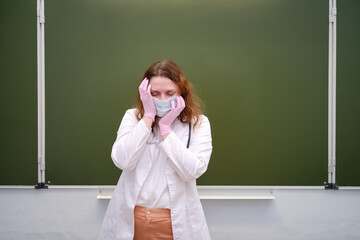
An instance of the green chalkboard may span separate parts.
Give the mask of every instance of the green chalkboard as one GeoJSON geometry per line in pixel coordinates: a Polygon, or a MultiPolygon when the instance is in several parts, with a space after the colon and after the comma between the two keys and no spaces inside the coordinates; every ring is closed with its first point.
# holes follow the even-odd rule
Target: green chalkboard
{"type": "Polygon", "coordinates": [[[24,0],[20,1],[0,1],[0,28],[1,32],[0,43],[0,134],[1,138],[0,147],[0,185],[7,185],[37,184],[37,62],[36,1],[32,0],[24,0]]]}
{"type": "MultiPolygon", "coordinates": [[[[115,185],[121,172],[111,161],[110,152],[122,117],[126,110],[134,105],[138,86],[145,69],[154,62],[163,59],[171,59],[179,65],[192,83],[205,104],[205,112],[211,123],[214,149],[208,170],[197,182],[202,185],[322,185],[327,181],[328,25],[328,0],[291,1],[287,0],[166,1],[162,0],[147,1],[89,0],[45,0],[46,113],[46,181],[58,185],[115,185]]],[[[1,184],[37,184],[36,136],[36,28],[35,1],[23,1],[21,8],[26,14],[6,12],[10,16],[14,15],[27,23],[18,27],[29,34],[23,38],[19,30],[1,43],[2,48],[10,44],[5,55],[14,57],[14,62],[3,60],[2,68],[8,71],[6,76],[28,92],[22,94],[1,78],[5,101],[14,98],[26,103],[28,114],[22,119],[16,106],[2,102],[1,115],[5,116],[10,113],[13,119],[7,118],[2,123],[5,134],[2,139],[5,143],[10,136],[15,140],[2,147],[1,167],[7,169],[1,177],[1,184]],[[16,179],[12,175],[25,160],[34,171],[16,179]],[[31,68],[22,58],[21,52],[12,56],[9,50],[17,45],[27,50],[31,68]],[[18,68],[20,73],[27,76],[11,76],[10,68],[18,68]],[[12,155],[11,148],[16,149],[18,155],[12,155]],[[18,117],[29,125],[20,124],[18,117]]],[[[348,13],[354,14],[359,2],[347,0],[339,4],[339,28],[343,25],[342,36],[338,37],[339,45],[338,65],[339,96],[344,97],[338,101],[339,110],[337,135],[344,142],[338,144],[339,185],[360,185],[360,180],[353,167],[354,156],[360,156],[356,151],[360,131],[356,124],[359,119],[359,98],[355,93],[359,90],[359,71],[355,64],[359,62],[359,47],[355,44],[359,41],[358,16],[344,16],[348,13]]],[[[9,28],[5,23],[8,19],[1,14],[1,26],[9,28]]],[[[16,7],[21,4],[7,3],[6,6],[16,7]]],[[[11,29],[17,24],[11,22],[11,29]]]]}
{"type": "Polygon", "coordinates": [[[360,121],[360,70],[359,66],[360,62],[360,15],[357,13],[360,8],[360,1],[348,0],[346,1],[338,1],[338,12],[337,51],[337,106],[336,153],[337,157],[336,168],[337,170],[336,181],[340,186],[360,186],[360,121]]]}

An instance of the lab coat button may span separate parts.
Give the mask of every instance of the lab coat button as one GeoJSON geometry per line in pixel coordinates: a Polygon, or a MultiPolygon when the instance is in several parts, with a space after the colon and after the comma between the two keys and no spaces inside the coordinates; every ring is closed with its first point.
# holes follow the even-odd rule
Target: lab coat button
{"type": "Polygon", "coordinates": [[[149,211],[147,211],[147,215],[150,215],[151,212],[149,211]]]}

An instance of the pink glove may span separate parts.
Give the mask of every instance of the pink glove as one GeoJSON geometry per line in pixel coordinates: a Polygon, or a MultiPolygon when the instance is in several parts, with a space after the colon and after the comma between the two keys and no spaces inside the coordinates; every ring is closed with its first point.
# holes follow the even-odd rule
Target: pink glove
{"type": "Polygon", "coordinates": [[[151,92],[151,84],[150,86],[149,81],[146,77],[141,83],[139,87],[140,98],[142,102],[144,109],[144,116],[147,116],[151,118],[154,123],[156,113],[156,109],[155,104],[152,97],[151,92]]]}
{"type": "Polygon", "coordinates": [[[177,105],[175,108],[175,104],[173,99],[171,102],[172,108],[170,112],[159,120],[159,124],[160,132],[161,136],[164,136],[168,134],[172,131],[171,126],[171,125],[174,121],[179,115],[185,107],[185,103],[184,99],[180,96],[178,96],[176,97],[177,105]]]}

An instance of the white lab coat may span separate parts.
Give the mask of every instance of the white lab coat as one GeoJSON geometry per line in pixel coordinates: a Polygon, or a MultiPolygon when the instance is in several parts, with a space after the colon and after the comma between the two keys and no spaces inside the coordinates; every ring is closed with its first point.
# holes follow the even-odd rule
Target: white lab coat
{"type": "MultiPolygon", "coordinates": [[[[173,235],[174,239],[193,240],[209,240],[210,236],[205,217],[198,194],[196,184],[196,178],[200,177],[206,170],[208,165],[212,150],[212,142],[210,124],[206,116],[201,115],[200,120],[201,124],[192,129],[189,150],[186,146],[189,134],[189,126],[176,119],[172,125],[172,131],[165,140],[160,143],[159,146],[165,154],[159,156],[166,158],[165,172],[170,194],[170,203],[173,235]]],[[[143,120],[138,121],[135,116],[135,109],[129,109],[125,113],[117,133],[117,137],[112,149],[111,157],[115,165],[123,170],[107,209],[99,235],[97,240],[133,240],[134,232],[134,208],[141,188],[151,168],[152,164],[150,157],[149,143],[147,141],[152,133],[146,126],[143,120]]]]}

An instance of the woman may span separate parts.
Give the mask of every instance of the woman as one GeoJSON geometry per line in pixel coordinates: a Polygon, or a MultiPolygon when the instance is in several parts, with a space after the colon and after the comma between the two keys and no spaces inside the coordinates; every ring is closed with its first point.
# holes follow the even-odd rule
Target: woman
{"type": "Polygon", "coordinates": [[[107,209],[98,239],[108,240],[113,239],[121,240],[144,239],[176,239],[195,240],[210,239],[210,236],[196,186],[196,178],[200,177],[207,169],[212,149],[212,143],[210,125],[207,117],[201,114],[199,101],[192,91],[191,85],[176,64],[169,60],[163,60],[155,63],[147,69],[140,85],[136,108],[127,110],[123,118],[118,131],[116,140],[112,148],[111,156],[114,163],[117,167],[123,170],[107,209]]]}

